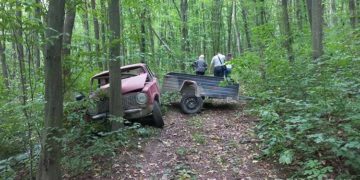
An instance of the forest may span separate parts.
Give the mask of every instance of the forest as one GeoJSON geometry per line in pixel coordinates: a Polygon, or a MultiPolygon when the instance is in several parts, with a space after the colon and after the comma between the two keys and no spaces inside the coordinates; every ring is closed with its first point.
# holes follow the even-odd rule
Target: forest
{"type": "MultiPolygon", "coordinates": [[[[0,9],[0,179],[162,179],[190,179],[295,178],[322,179],[360,179],[360,0],[143,0],[1,0],[0,9]],[[161,106],[165,125],[162,129],[136,123],[130,126],[123,126],[123,115],[122,104],[121,86],[120,73],[116,73],[121,66],[143,62],[153,71],[161,85],[166,74],[172,72],[195,74],[192,64],[202,54],[209,65],[213,56],[219,53],[226,54],[231,53],[233,58],[230,62],[232,69],[230,76],[234,82],[240,84],[239,94],[250,99],[235,105],[206,105],[204,111],[195,115],[182,115],[173,105],[177,95],[162,93],[161,106]],[[91,87],[90,82],[91,76],[108,69],[110,73],[110,102],[111,126],[87,122],[83,119],[87,107],[93,105],[91,101],[75,101],[74,97],[80,93],[88,97],[91,87]],[[184,144],[176,147],[187,139],[179,135],[190,132],[191,148],[184,144]],[[199,157],[195,154],[212,154],[206,149],[216,149],[215,157],[199,157]],[[239,139],[246,135],[253,137],[245,144],[239,139]],[[165,152],[153,150],[152,145],[159,147],[158,142],[165,152]],[[204,163],[201,167],[191,164],[195,162],[204,163]]],[[[209,68],[204,75],[214,76],[209,68]]]]}

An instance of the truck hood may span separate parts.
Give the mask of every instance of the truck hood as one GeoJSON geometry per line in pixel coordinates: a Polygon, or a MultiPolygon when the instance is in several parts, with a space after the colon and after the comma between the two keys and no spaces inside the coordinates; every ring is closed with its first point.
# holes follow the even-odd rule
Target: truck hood
{"type": "MultiPolygon", "coordinates": [[[[145,86],[146,78],[147,78],[147,74],[140,74],[140,75],[124,79],[123,78],[121,82],[122,84],[122,94],[125,94],[129,92],[141,89],[145,86]]],[[[106,84],[106,85],[99,87],[102,89],[106,91],[110,86],[110,84],[106,84]]]]}

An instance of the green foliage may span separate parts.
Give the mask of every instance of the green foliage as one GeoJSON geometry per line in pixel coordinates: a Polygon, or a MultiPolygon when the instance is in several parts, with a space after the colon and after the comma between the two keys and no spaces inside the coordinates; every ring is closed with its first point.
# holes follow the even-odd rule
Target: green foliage
{"type": "Polygon", "coordinates": [[[168,110],[168,106],[175,102],[180,102],[181,96],[182,95],[178,92],[166,92],[161,95],[161,100],[160,98],[161,104],[161,109],[163,113],[166,113],[168,110]]]}
{"type": "Polygon", "coordinates": [[[187,122],[189,125],[190,126],[196,129],[200,129],[203,128],[204,124],[201,118],[202,117],[196,116],[193,117],[189,120],[187,122]]]}
{"type": "Polygon", "coordinates": [[[179,180],[182,180],[197,179],[196,176],[196,175],[187,165],[183,164],[180,164],[175,167],[176,173],[176,174],[175,178],[179,180]]]}
{"type": "MultiPolygon", "coordinates": [[[[62,159],[62,163],[66,172],[71,176],[75,176],[93,170],[95,164],[100,160],[110,158],[115,156],[118,148],[125,147],[136,147],[137,143],[136,138],[147,138],[153,135],[159,131],[155,128],[149,127],[142,127],[139,123],[135,123],[131,126],[126,126],[119,130],[110,132],[110,125],[109,121],[99,122],[85,122],[83,118],[85,112],[85,108],[89,105],[89,101],[82,101],[80,102],[75,102],[69,103],[65,106],[66,122],[66,128],[64,129],[65,133],[61,139],[63,146],[62,150],[65,156],[62,159]]],[[[113,119],[112,120],[123,122],[123,119],[113,119]]]]}
{"type": "Polygon", "coordinates": [[[234,66],[232,74],[233,78],[243,85],[244,93],[254,97],[251,112],[260,116],[261,121],[257,126],[257,133],[259,138],[264,140],[263,147],[263,156],[278,158],[281,164],[300,165],[299,173],[295,176],[321,179],[333,172],[340,175],[342,171],[337,162],[348,168],[350,174],[358,174],[360,167],[360,133],[360,126],[359,122],[360,112],[360,80],[359,45],[359,32],[345,30],[328,33],[329,37],[326,42],[326,53],[321,60],[314,62],[307,58],[308,46],[300,46],[303,42],[296,43],[298,57],[293,63],[289,63],[283,55],[285,50],[276,46],[280,42],[270,36],[265,31],[272,31],[263,27],[259,36],[266,45],[264,49],[263,60],[257,52],[247,52],[232,62],[234,66]],[[261,64],[265,64],[265,68],[261,68],[261,64]],[[265,77],[260,76],[263,72],[265,77]]]}
{"type": "Polygon", "coordinates": [[[333,171],[333,167],[329,166],[324,167],[318,160],[310,160],[306,162],[305,162],[304,166],[303,175],[307,176],[307,178],[312,179],[316,178],[317,179],[322,179],[326,178],[326,174],[330,173],[333,171]]]}
{"type": "Polygon", "coordinates": [[[193,141],[199,144],[205,144],[206,143],[206,139],[204,135],[199,133],[193,133],[192,136],[193,141]]]}

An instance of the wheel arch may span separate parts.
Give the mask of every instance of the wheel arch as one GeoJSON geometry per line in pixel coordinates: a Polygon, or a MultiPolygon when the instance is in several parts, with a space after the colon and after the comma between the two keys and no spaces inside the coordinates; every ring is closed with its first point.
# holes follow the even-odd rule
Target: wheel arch
{"type": "Polygon", "coordinates": [[[187,94],[192,94],[196,96],[196,97],[200,97],[200,92],[199,87],[195,81],[185,80],[182,84],[179,91],[182,95],[187,94]]]}

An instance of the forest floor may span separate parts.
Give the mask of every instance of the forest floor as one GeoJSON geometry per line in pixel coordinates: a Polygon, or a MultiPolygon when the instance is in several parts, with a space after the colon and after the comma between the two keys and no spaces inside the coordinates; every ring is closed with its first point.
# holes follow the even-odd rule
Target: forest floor
{"type": "Polygon", "coordinates": [[[114,159],[112,159],[111,170],[105,177],[100,173],[92,178],[107,179],[212,179],[261,179],[268,178],[272,179],[285,177],[285,171],[277,163],[258,160],[259,150],[259,145],[254,133],[254,129],[257,119],[243,114],[244,103],[229,103],[215,101],[217,102],[205,103],[201,113],[194,115],[188,115],[180,113],[180,108],[175,105],[168,107],[168,110],[164,117],[165,123],[165,127],[156,135],[146,139],[138,139],[137,148],[125,149],[119,149],[119,155],[114,159]]]}

